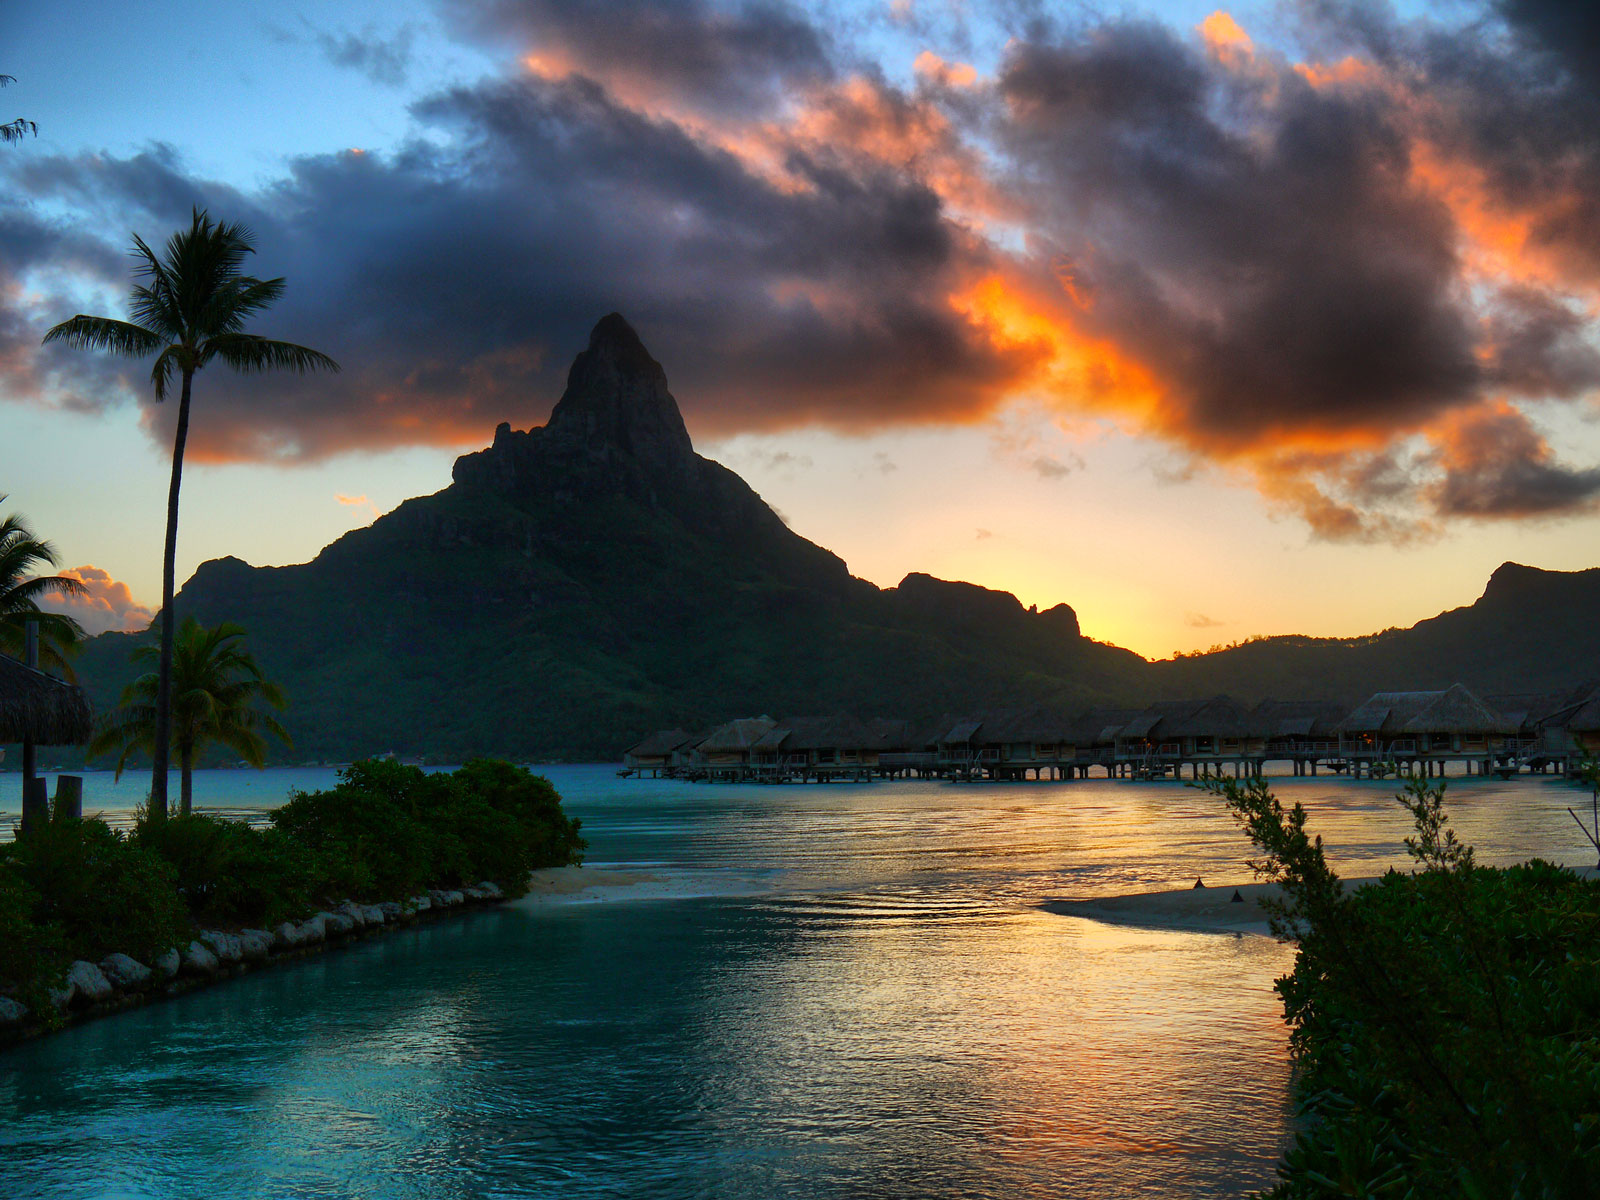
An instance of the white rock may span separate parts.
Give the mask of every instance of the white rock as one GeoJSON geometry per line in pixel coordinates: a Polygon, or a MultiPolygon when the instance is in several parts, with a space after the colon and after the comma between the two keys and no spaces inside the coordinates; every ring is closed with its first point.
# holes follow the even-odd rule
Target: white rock
{"type": "Polygon", "coordinates": [[[345,917],[352,923],[353,928],[358,929],[364,928],[368,923],[365,913],[365,908],[347,899],[336,911],[338,915],[345,917]]]}
{"type": "Polygon", "coordinates": [[[272,933],[271,945],[274,950],[283,951],[297,947],[303,944],[303,940],[300,928],[292,922],[285,921],[277,926],[272,933]]]}
{"type": "Polygon", "coordinates": [[[191,975],[204,976],[215,974],[220,968],[220,963],[216,955],[199,940],[194,940],[182,953],[182,969],[191,975]]]}
{"type": "Polygon", "coordinates": [[[402,920],[407,914],[405,908],[399,903],[392,901],[385,901],[377,906],[386,922],[393,923],[402,920]]]}
{"type": "Polygon", "coordinates": [[[248,962],[264,962],[270,955],[273,936],[265,930],[245,929],[239,935],[238,939],[244,960],[248,962]]]}
{"type": "Polygon", "coordinates": [[[220,931],[209,930],[201,932],[199,940],[211,950],[220,963],[235,964],[243,960],[243,949],[237,936],[220,931]]]}
{"type": "Polygon", "coordinates": [[[61,1011],[66,1010],[71,1004],[76,994],[75,988],[70,984],[61,988],[47,988],[48,997],[53,1007],[61,1011]]]}
{"type": "Polygon", "coordinates": [[[330,914],[321,912],[301,922],[298,928],[300,939],[300,944],[305,945],[318,944],[326,940],[328,935],[327,921],[330,914]]]}
{"type": "Polygon", "coordinates": [[[498,900],[504,897],[503,889],[495,882],[486,880],[479,884],[480,889],[486,893],[489,898],[498,900]]]}
{"type": "Polygon", "coordinates": [[[21,1023],[28,1015],[28,1008],[19,1002],[8,997],[0,996],[0,1027],[21,1023]]]}
{"type": "Polygon", "coordinates": [[[488,894],[480,887],[476,885],[472,885],[461,889],[466,900],[476,902],[486,901],[489,897],[488,894]]]}
{"type": "Polygon", "coordinates": [[[97,1003],[110,999],[114,994],[115,989],[97,965],[86,960],[76,960],[69,966],[66,977],[67,984],[75,993],[75,998],[87,1003],[97,1003]]]}
{"type": "Polygon", "coordinates": [[[386,915],[382,905],[365,905],[361,910],[366,924],[370,927],[380,926],[385,923],[386,915]]]}
{"type": "Polygon", "coordinates": [[[429,895],[423,894],[412,898],[410,902],[415,912],[422,912],[429,911],[433,906],[432,901],[429,895]]]}
{"type": "Polygon", "coordinates": [[[118,952],[107,956],[100,964],[100,968],[113,987],[125,991],[135,991],[144,988],[152,981],[152,970],[126,954],[118,952]]]}
{"type": "Polygon", "coordinates": [[[171,948],[155,959],[155,969],[166,978],[172,978],[179,973],[182,963],[180,951],[176,948],[171,948]]]}

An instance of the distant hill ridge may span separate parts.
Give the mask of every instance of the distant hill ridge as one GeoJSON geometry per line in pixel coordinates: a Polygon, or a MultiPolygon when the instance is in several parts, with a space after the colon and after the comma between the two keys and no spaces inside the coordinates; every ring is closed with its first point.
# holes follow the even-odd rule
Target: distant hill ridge
{"type": "MultiPolygon", "coordinates": [[[[1356,700],[1374,690],[1435,688],[1459,681],[1481,691],[1553,691],[1600,674],[1600,569],[1567,574],[1505,564],[1476,603],[1404,629],[1361,639],[1271,638],[1213,654],[1151,664],[1131,652],[1084,638],[1068,604],[1033,612],[1008,593],[913,572],[889,590],[852,576],[840,558],[794,533],[736,473],[696,454],[663,369],[618,313],[598,322],[545,426],[519,432],[502,423],[489,447],[456,460],[451,487],[413,500],[331,544],[306,565],[255,568],[233,557],[203,563],[177,596],[178,614],[243,623],[259,662],[288,692],[297,759],[341,759],[388,750],[453,759],[480,752],[529,757],[610,758],[651,728],[699,728],[754,712],[839,712],[924,719],[945,712],[1044,704],[1067,709],[1227,692],[1249,702],[1267,696],[1356,700]]],[[[91,642],[78,668],[98,708],[115,702],[135,635],[107,634],[91,642]]]]}

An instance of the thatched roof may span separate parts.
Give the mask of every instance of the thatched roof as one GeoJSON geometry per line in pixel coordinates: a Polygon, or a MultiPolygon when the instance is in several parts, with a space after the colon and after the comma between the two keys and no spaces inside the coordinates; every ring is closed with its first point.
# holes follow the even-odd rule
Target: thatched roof
{"type": "Polygon", "coordinates": [[[1046,706],[1040,705],[1025,709],[1001,711],[981,714],[982,741],[987,744],[1014,743],[1057,743],[1071,740],[1074,723],[1061,713],[1046,706]]]}
{"type": "Polygon", "coordinates": [[[936,739],[940,745],[957,744],[968,744],[972,742],[982,727],[982,721],[970,719],[963,719],[956,722],[936,739]]]}
{"type": "Polygon", "coordinates": [[[92,713],[82,689],[64,682],[5,655],[0,655],[0,742],[31,741],[40,745],[65,745],[86,742],[92,734],[92,713]]]}
{"type": "Polygon", "coordinates": [[[1515,733],[1518,725],[1493,709],[1462,685],[1457,684],[1444,691],[1377,693],[1367,699],[1338,724],[1339,731],[1344,733],[1403,734],[1437,733],[1448,734],[1515,733]]]}
{"type": "Polygon", "coordinates": [[[1339,723],[1347,713],[1346,706],[1337,702],[1316,700],[1284,701],[1267,699],[1258,704],[1250,714],[1252,723],[1259,735],[1275,739],[1294,737],[1331,737],[1336,733],[1339,723]]]}
{"type": "Polygon", "coordinates": [[[698,749],[707,753],[726,753],[748,751],[774,727],[775,723],[769,716],[737,719],[716,728],[698,745],[698,749]]]}
{"type": "Polygon", "coordinates": [[[691,740],[691,735],[683,730],[675,729],[659,731],[651,734],[634,746],[625,751],[625,755],[639,757],[655,757],[667,755],[681,748],[691,740]]]}
{"type": "Polygon", "coordinates": [[[1104,707],[1089,709],[1075,718],[1063,739],[1081,747],[1099,746],[1110,746],[1125,727],[1141,715],[1140,710],[1104,707]]]}
{"type": "Polygon", "coordinates": [[[758,751],[856,750],[881,748],[882,738],[876,729],[848,714],[836,714],[828,717],[790,717],[782,719],[752,747],[758,751]]]}
{"type": "Polygon", "coordinates": [[[1118,734],[1120,738],[1158,740],[1189,737],[1245,738],[1255,731],[1250,714],[1240,703],[1227,696],[1218,696],[1209,699],[1157,702],[1126,723],[1118,734]]]}

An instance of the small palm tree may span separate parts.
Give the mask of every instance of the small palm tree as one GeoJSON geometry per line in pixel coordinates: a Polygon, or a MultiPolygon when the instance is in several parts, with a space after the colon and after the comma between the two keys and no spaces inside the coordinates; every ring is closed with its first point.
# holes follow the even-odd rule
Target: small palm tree
{"type": "Polygon", "coordinates": [[[156,354],[151,374],[157,401],[163,401],[176,374],[181,383],[165,535],[158,686],[154,697],[156,726],[149,811],[152,819],[164,819],[167,812],[168,745],[171,740],[171,684],[174,637],[175,554],[180,489],[194,375],[215,359],[241,372],[339,370],[338,363],[316,350],[243,332],[245,323],[282,296],[284,279],[261,280],[241,273],[246,256],[254,252],[253,236],[242,224],[213,222],[205,211],[195,209],[190,227],[171,236],[160,258],[135,234],[133,255],[139,262],[130,301],[131,322],[80,314],[51,328],[43,339],[81,348],[105,349],[130,358],[156,354]]]}
{"type": "MultiPolygon", "coordinates": [[[[292,739],[275,717],[260,707],[262,703],[282,711],[287,702],[278,686],[263,678],[259,665],[240,643],[247,631],[233,622],[206,628],[191,616],[184,621],[176,636],[172,668],[171,747],[181,767],[180,815],[189,815],[192,809],[192,769],[197,753],[210,743],[225,745],[253,767],[263,766],[268,733],[292,748],[292,739]]],[[[90,757],[117,752],[116,774],[118,778],[136,750],[154,756],[156,733],[156,699],[160,683],[157,672],[143,674],[122,691],[119,710],[107,715],[89,748],[90,757]]],[[[143,663],[159,657],[159,647],[148,644],[133,651],[132,662],[143,663]]]]}
{"type": "MultiPolygon", "coordinates": [[[[9,514],[0,520],[0,651],[21,659],[24,655],[27,623],[37,623],[40,633],[40,663],[72,677],[65,655],[76,650],[85,633],[76,621],[66,615],[40,611],[37,601],[51,592],[78,594],[85,590],[82,582],[69,576],[36,574],[39,565],[58,566],[54,546],[35,537],[20,514],[9,514]]],[[[0,493],[0,504],[8,498],[0,493]]]]}

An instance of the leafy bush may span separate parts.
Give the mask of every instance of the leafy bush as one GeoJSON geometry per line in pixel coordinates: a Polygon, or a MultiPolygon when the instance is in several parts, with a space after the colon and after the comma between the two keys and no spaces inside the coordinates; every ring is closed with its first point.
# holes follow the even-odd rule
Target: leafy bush
{"type": "Polygon", "coordinates": [[[16,842],[0,848],[0,872],[18,880],[35,895],[33,915],[37,927],[54,926],[69,957],[96,960],[115,950],[148,960],[189,937],[189,924],[169,866],[158,856],[135,844],[99,820],[71,820],[41,826],[16,842]]]}
{"type": "Polygon", "coordinates": [[[134,836],[135,844],[155,853],[172,868],[176,887],[190,915],[203,924],[269,925],[303,914],[314,907],[326,876],[321,863],[310,850],[278,830],[259,830],[242,821],[197,814],[156,821],[141,818],[134,836]]]}
{"type": "Polygon", "coordinates": [[[58,927],[39,923],[36,915],[39,905],[38,895],[24,881],[11,862],[0,862],[0,993],[14,991],[35,1013],[48,1011],[44,981],[57,975],[69,962],[58,927]]]}
{"type": "Polygon", "coordinates": [[[315,793],[298,793],[271,816],[275,828],[318,854],[334,888],[360,898],[392,899],[433,886],[447,886],[492,879],[514,896],[526,890],[526,876],[533,868],[577,862],[585,843],[578,834],[579,822],[563,812],[558,794],[548,781],[508,762],[477,759],[452,774],[434,773],[389,761],[363,761],[344,769],[335,788],[315,793]]]}
{"type": "Polygon", "coordinates": [[[1261,780],[1215,786],[1266,857],[1256,868],[1281,884],[1284,898],[1272,912],[1276,931],[1300,940],[1294,970],[1276,984],[1285,1006],[1305,1127],[1280,1166],[1281,1183],[1267,1195],[1282,1200],[1354,1196],[1463,1198],[1592,1196],[1600,1170],[1600,886],[1542,861],[1502,870],[1479,867],[1445,822],[1442,786],[1414,780],[1398,798],[1411,812],[1418,832],[1406,844],[1420,871],[1390,874],[1364,888],[1348,893],[1306,828],[1301,805],[1286,811],[1261,780]]]}
{"type": "Polygon", "coordinates": [[[392,899],[414,894],[431,883],[433,857],[428,832],[418,817],[428,807],[427,794],[448,787],[447,777],[427,776],[419,769],[386,762],[357,762],[344,770],[335,788],[313,793],[298,793],[270,816],[275,829],[321,858],[327,889],[360,899],[392,899]]]}

